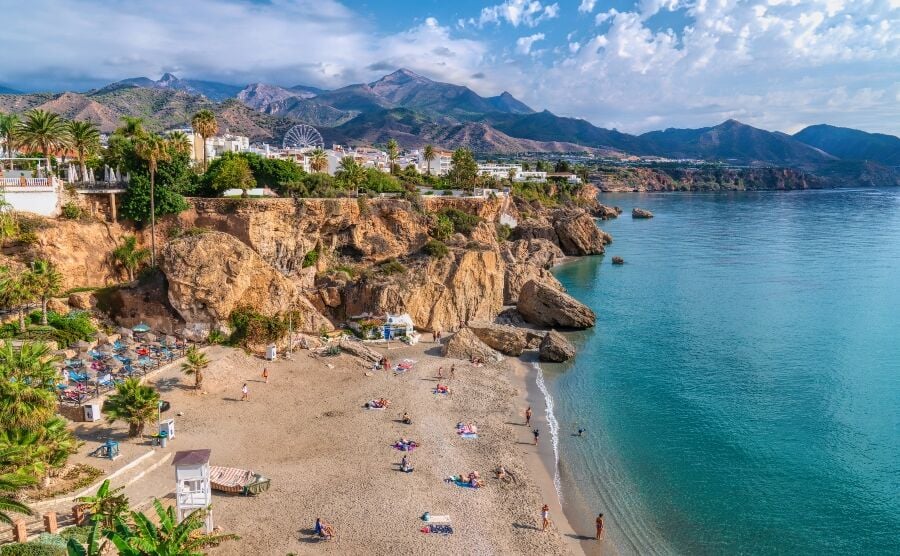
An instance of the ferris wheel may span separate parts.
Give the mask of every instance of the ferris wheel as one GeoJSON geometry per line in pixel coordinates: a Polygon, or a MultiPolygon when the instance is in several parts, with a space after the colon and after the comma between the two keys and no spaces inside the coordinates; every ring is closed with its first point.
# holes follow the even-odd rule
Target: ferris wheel
{"type": "Polygon", "coordinates": [[[314,127],[303,124],[293,126],[288,131],[283,138],[283,148],[290,149],[324,148],[324,141],[320,133],[314,127]]]}

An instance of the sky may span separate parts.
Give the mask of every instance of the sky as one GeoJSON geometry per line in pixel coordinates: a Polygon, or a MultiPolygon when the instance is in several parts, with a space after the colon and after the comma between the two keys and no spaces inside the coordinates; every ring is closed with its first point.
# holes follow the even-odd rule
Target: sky
{"type": "Polygon", "coordinates": [[[0,84],[22,90],[84,90],[128,77],[145,76],[156,79],[163,73],[235,84],[263,82],[286,86],[301,84],[330,88],[372,80],[401,67],[440,81],[466,85],[485,97],[507,91],[536,109],[588,120],[596,125],[633,133],[672,127],[705,127],[733,118],[758,127],[792,133],[809,124],[824,123],[898,135],[900,131],[900,0],[497,0],[485,2],[453,0],[0,0],[3,35],[0,51],[0,84]]]}

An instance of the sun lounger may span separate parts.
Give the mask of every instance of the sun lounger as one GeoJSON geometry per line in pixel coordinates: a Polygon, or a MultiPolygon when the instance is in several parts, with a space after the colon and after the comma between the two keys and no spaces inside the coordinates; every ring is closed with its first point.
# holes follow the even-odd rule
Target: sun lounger
{"type": "Polygon", "coordinates": [[[271,480],[251,471],[242,469],[218,466],[210,466],[210,478],[211,488],[218,491],[236,494],[251,495],[255,495],[268,490],[271,480]]]}

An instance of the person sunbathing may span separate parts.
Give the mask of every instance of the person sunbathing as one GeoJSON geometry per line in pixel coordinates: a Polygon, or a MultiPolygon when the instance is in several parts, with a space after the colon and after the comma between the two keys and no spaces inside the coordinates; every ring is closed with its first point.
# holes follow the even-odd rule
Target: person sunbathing
{"type": "Polygon", "coordinates": [[[508,475],[506,470],[504,466],[500,465],[497,469],[495,473],[496,473],[496,478],[499,480],[506,480],[506,479],[508,475]]]}
{"type": "Polygon", "coordinates": [[[334,536],[334,529],[331,525],[317,517],[314,529],[314,533],[315,535],[328,540],[332,539],[334,536]]]}
{"type": "Polygon", "coordinates": [[[405,473],[410,473],[414,471],[414,469],[411,464],[407,455],[403,455],[400,465],[400,470],[405,473]]]}
{"type": "Polygon", "coordinates": [[[408,413],[404,411],[402,418],[402,423],[409,425],[413,424],[412,423],[411,419],[408,413]]]}
{"type": "Polygon", "coordinates": [[[450,392],[449,387],[445,385],[438,384],[436,387],[436,393],[443,394],[449,394],[450,392]]]}

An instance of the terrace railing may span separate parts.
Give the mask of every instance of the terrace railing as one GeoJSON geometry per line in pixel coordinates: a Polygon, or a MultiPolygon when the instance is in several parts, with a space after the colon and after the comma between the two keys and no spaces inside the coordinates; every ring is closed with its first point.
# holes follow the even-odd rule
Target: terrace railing
{"type": "Polygon", "coordinates": [[[53,181],[49,178],[23,178],[18,178],[14,177],[12,178],[0,178],[0,186],[5,187],[46,187],[48,188],[53,187],[53,181]]]}

